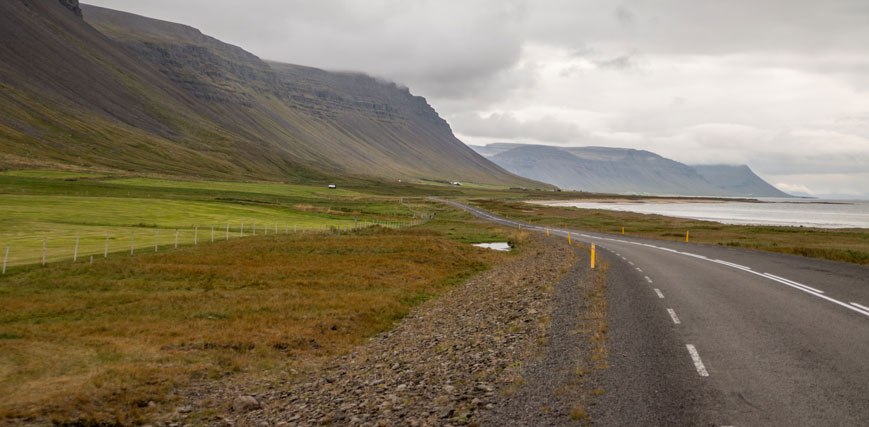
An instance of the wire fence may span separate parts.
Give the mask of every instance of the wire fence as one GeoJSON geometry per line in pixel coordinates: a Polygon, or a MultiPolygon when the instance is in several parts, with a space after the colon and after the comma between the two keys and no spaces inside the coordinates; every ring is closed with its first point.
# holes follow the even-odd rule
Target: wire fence
{"type": "Polygon", "coordinates": [[[235,239],[282,234],[351,232],[375,226],[394,229],[416,226],[425,223],[429,217],[410,221],[390,221],[375,219],[355,219],[316,224],[306,223],[301,224],[284,221],[238,221],[219,224],[193,225],[182,227],[137,226],[133,227],[106,227],[98,232],[89,227],[75,233],[45,235],[41,237],[29,236],[19,236],[5,245],[0,246],[0,255],[2,259],[2,276],[11,267],[30,265],[45,265],[58,262],[90,262],[116,254],[136,255],[170,250],[185,246],[196,246],[235,239]]]}

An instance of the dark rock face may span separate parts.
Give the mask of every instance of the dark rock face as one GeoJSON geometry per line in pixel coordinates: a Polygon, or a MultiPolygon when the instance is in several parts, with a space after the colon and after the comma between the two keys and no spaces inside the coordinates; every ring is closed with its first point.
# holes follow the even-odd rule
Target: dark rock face
{"type": "Polygon", "coordinates": [[[74,12],[79,18],[83,17],[82,11],[79,5],[79,0],[58,0],[62,5],[67,8],[74,12]]]}

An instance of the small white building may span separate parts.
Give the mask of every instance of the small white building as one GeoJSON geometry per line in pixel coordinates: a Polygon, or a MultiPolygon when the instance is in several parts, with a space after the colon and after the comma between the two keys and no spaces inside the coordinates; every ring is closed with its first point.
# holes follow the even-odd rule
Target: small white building
{"type": "Polygon", "coordinates": [[[462,186],[462,183],[457,181],[453,182],[450,184],[457,186],[462,186]]]}
{"type": "Polygon", "coordinates": [[[327,188],[331,189],[335,189],[338,187],[334,184],[331,184],[327,186],[329,187],[327,188]]]}

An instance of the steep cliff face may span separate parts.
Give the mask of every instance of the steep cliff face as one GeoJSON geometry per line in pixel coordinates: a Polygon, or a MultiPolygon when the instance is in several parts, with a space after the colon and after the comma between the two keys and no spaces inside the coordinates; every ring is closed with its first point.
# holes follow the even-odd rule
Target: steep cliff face
{"type": "Polygon", "coordinates": [[[506,169],[516,174],[556,185],[561,188],[604,193],[699,196],[774,196],[783,197],[787,196],[759,178],[746,166],[738,167],[720,166],[692,167],[644,150],[602,147],[559,147],[511,144],[491,144],[475,149],[506,169]]]}
{"type": "Polygon", "coordinates": [[[412,95],[408,89],[360,74],[328,72],[304,66],[269,63],[240,48],[216,40],[191,27],[67,1],[41,1],[12,0],[0,2],[0,85],[0,165],[33,162],[49,162],[208,177],[283,179],[365,175],[378,177],[452,180],[531,187],[542,186],[511,174],[470,150],[454,137],[447,123],[422,98],[412,95]],[[74,14],[78,9],[84,14],[84,22],[74,14]]]}
{"type": "Polygon", "coordinates": [[[82,11],[79,5],[79,0],[58,0],[62,5],[73,12],[77,17],[82,18],[83,16],[82,11]]]}
{"type": "Polygon", "coordinates": [[[106,9],[87,6],[84,11],[86,21],[154,67],[176,85],[208,107],[203,113],[239,133],[277,143],[294,157],[323,170],[343,173],[435,179],[464,180],[480,182],[517,181],[515,177],[478,155],[455,138],[449,126],[422,97],[413,96],[408,89],[361,74],[329,72],[309,67],[267,62],[239,48],[205,35],[190,27],[106,9]]]}
{"type": "Polygon", "coordinates": [[[731,193],[754,197],[792,197],[792,196],[779,190],[758,176],[746,165],[697,165],[693,168],[699,172],[707,181],[731,193]]]}

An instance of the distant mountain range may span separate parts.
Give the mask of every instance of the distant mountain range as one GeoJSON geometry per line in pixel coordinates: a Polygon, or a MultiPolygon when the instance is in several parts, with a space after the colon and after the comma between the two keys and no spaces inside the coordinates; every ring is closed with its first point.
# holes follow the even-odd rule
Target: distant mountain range
{"type": "Polygon", "coordinates": [[[528,178],[556,185],[563,189],[602,193],[694,196],[782,197],[790,197],[759,177],[747,166],[712,165],[689,166],[643,150],[601,147],[556,147],[550,146],[497,143],[484,146],[472,146],[475,150],[509,171],[528,178]]]}
{"type": "Polygon", "coordinates": [[[191,27],[102,8],[77,4],[77,0],[7,0],[0,2],[0,130],[0,168],[72,166],[211,178],[285,180],[360,176],[470,182],[528,187],[546,186],[511,174],[474,152],[455,137],[446,121],[421,97],[412,95],[408,89],[361,74],[332,72],[303,66],[265,62],[247,51],[204,35],[191,27]]]}

